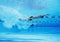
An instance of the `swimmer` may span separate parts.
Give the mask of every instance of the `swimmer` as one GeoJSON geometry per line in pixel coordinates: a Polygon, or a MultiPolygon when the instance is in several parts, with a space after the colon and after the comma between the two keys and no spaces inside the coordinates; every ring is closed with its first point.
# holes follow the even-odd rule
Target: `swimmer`
{"type": "Polygon", "coordinates": [[[31,16],[27,19],[30,21],[37,18],[45,18],[43,17],[49,15],[47,14],[45,15],[41,15],[35,16],[31,16]]]}
{"type": "Polygon", "coordinates": [[[45,18],[43,17],[49,15],[47,14],[45,15],[44,15],[32,16],[28,17],[30,18],[24,19],[19,18],[20,21],[30,21],[37,18],[45,18]]]}

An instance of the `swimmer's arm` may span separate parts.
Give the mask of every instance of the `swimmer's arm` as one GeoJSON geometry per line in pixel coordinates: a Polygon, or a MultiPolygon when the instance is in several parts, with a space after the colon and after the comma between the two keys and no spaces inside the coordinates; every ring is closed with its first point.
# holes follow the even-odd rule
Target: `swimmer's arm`
{"type": "Polygon", "coordinates": [[[27,21],[27,19],[23,19],[19,18],[19,21],[27,21]]]}

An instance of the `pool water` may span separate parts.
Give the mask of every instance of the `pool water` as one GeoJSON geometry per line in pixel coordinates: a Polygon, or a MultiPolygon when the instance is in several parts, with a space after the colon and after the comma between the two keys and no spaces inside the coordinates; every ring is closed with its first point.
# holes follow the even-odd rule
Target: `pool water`
{"type": "Polygon", "coordinates": [[[59,3],[60,5],[60,0],[0,0],[0,42],[60,42],[60,6],[59,3]],[[31,21],[28,20],[30,16],[37,17],[38,17],[37,19],[36,17],[34,20],[33,18],[31,21]],[[47,15],[42,18],[39,17],[38,16],[40,15],[47,15]]]}

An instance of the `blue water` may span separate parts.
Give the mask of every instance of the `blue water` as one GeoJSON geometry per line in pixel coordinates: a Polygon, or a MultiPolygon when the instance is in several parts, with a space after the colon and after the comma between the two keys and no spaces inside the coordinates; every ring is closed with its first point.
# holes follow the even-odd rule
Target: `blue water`
{"type": "Polygon", "coordinates": [[[60,42],[60,6],[59,3],[60,5],[60,0],[0,0],[0,42],[60,42]],[[34,19],[31,21],[26,21],[23,19],[27,19],[31,16],[46,15],[47,13],[48,15],[43,18],[38,18],[34,19]],[[23,20],[18,20],[21,19],[23,20]]]}

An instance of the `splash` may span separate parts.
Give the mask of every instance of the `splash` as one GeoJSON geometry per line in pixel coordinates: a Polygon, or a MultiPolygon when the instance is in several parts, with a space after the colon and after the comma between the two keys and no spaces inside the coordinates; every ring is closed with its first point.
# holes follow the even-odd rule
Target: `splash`
{"type": "Polygon", "coordinates": [[[0,19],[4,21],[3,25],[8,28],[12,28],[12,26],[16,24],[19,20],[20,17],[22,19],[26,18],[22,15],[24,14],[21,14],[18,10],[8,7],[9,6],[0,5],[0,19]]]}

